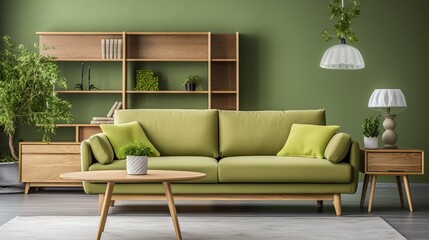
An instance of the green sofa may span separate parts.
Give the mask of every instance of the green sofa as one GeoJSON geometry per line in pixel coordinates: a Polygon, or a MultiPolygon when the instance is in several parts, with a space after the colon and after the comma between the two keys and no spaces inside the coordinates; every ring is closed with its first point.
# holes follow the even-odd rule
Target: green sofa
{"type": "MultiPolygon", "coordinates": [[[[203,179],[184,182],[172,183],[172,189],[176,200],[242,200],[246,199],[251,200],[317,200],[320,207],[324,200],[333,200],[337,215],[341,215],[341,194],[350,194],[355,193],[358,181],[359,159],[359,145],[352,141],[346,157],[340,163],[333,163],[325,159],[297,157],[280,157],[276,156],[288,138],[293,123],[326,125],[325,110],[275,111],[248,111],[136,109],[134,110],[120,110],[115,113],[115,124],[127,123],[138,120],[151,143],[160,151],[161,157],[149,157],[149,169],[158,170],[182,170],[202,172],[208,175],[203,179]]],[[[154,183],[138,184],[125,184],[117,183],[114,189],[113,196],[132,196],[136,199],[163,199],[164,190],[161,184],[154,183]]],[[[115,160],[111,163],[103,165],[94,158],[89,140],[84,140],[81,145],[82,171],[93,171],[126,169],[126,160],[115,160]]],[[[89,194],[104,194],[106,184],[84,182],[84,191],[89,194]]]]}

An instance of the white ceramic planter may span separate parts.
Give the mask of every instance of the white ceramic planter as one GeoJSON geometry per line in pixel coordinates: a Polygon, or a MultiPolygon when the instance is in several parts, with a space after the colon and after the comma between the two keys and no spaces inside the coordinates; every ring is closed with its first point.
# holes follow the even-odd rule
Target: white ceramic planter
{"type": "Polygon", "coordinates": [[[378,137],[364,137],[364,147],[367,149],[374,149],[378,148],[378,137]]]}
{"type": "Polygon", "coordinates": [[[148,160],[147,156],[127,156],[126,160],[127,170],[127,174],[134,175],[145,175],[147,174],[148,164],[148,160]]]}

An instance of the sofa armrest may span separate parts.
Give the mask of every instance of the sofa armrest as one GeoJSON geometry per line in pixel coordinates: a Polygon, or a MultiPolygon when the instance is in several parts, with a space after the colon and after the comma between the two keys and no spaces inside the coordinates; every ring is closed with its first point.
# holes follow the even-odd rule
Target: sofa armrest
{"type": "Polygon", "coordinates": [[[84,171],[88,171],[90,166],[93,164],[94,160],[89,140],[85,140],[81,142],[81,170],[84,171]]]}
{"type": "Polygon", "coordinates": [[[360,162],[359,155],[359,145],[357,142],[353,141],[352,142],[349,152],[348,157],[349,164],[352,166],[352,176],[351,189],[352,193],[356,193],[359,177],[359,166],[360,162]]]}

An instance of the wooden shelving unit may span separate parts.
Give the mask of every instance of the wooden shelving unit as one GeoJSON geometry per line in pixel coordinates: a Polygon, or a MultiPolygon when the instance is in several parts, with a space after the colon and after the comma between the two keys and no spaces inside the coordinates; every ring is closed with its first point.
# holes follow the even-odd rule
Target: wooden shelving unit
{"type": "Polygon", "coordinates": [[[239,34],[212,34],[208,32],[38,32],[40,46],[50,46],[50,50],[41,48],[40,53],[55,56],[57,61],[68,62],[116,62],[121,63],[122,74],[121,89],[111,90],[82,91],[78,90],[56,90],[60,94],[121,94],[124,109],[128,108],[127,99],[128,94],[158,94],[162,95],[169,94],[185,95],[190,94],[207,95],[208,109],[215,109],[239,110],[239,34]],[[135,80],[127,78],[127,65],[134,62],[207,62],[207,90],[191,92],[165,89],[158,91],[138,91],[127,88],[127,82],[135,80]],[[118,59],[102,59],[101,44],[101,39],[122,39],[122,57],[118,59]]]}

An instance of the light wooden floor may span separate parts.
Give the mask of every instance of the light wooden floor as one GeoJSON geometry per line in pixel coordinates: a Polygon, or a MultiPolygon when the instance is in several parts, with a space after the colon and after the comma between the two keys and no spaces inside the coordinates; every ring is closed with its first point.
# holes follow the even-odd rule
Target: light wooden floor
{"type": "MultiPolygon", "coordinates": [[[[378,216],[384,219],[408,239],[429,239],[429,184],[417,184],[411,185],[414,209],[413,213],[409,212],[407,206],[401,210],[397,191],[396,184],[377,184],[372,214],[367,212],[367,201],[364,209],[359,208],[360,195],[361,191],[360,186],[357,193],[353,195],[342,195],[343,216],[378,216]]],[[[80,189],[68,190],[47,188],[37,192],[32,191],[28,196],[21,194],[0,194],[0,226],[16,216],[22,216],[83,215],[98,215],[98,197],[94,195],[86,195],[80,189]]],[[[316,201],[304,201],[300,202],[294,201],[259,201],[253,202],[231,201],[176,201],[179,216],[193,216],[197,217],[214,216],[274,216],[297,217],[335,217],[335,212],[331,203],[325,202],[323,210],[319,210],[316,205],[316,201]]],[[[140,214],[169,216],[167,204],[162,201],[154,201],[134,202],[117,202],[116,206],[110,209],[110,215],[129,215],[140,214]]]]}

